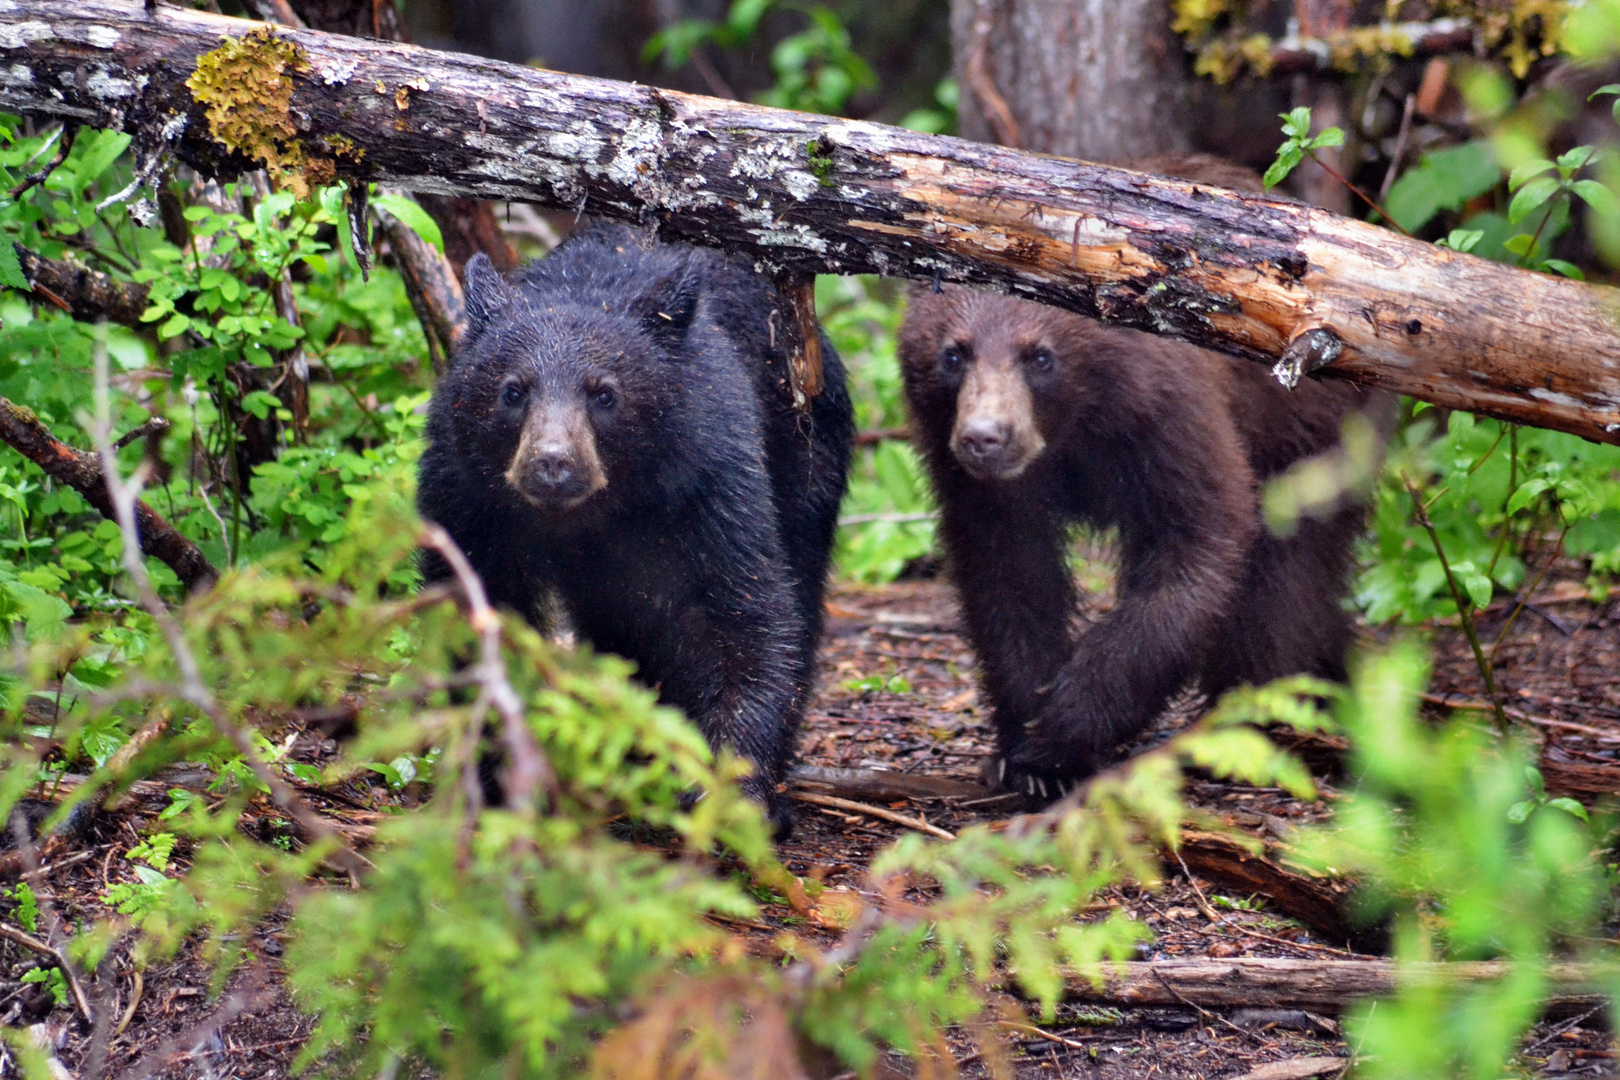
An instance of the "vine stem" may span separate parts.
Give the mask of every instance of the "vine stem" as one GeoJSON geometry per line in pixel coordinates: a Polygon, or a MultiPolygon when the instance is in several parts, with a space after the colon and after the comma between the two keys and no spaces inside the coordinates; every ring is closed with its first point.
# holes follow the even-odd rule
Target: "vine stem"
{"type": "Polygon", "coordinates": [[[1385,220],[1404,236],[1410,238],[1412,234],[1402,226],[1381,206],[1378,200],[1371,196],[1337,170],[1322,160],[1312,151],[1306,150],[1307,154],[1317,165],[1359,197],[1385,220]]]}
{"type": "Polygon", "coordinates": [[[1412,498],[1419,523],[1428,534],[1438,557],[1458,611],[1461,626],[1471,648],[1484,683],[1487,698],[1491,704],[1498,730],[1506,732],[1509,726],[1495,682],[1493,665],[1482,649],[1470,607],[1452,571],[1440,538],[1430,518],[1418,487],[1402,471],[1401,480],[1412,498]]]}

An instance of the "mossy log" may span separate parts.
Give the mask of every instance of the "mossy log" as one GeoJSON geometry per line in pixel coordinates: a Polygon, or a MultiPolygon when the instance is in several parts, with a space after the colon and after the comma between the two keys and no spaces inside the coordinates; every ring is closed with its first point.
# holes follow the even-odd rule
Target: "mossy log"
{"type": "Polygon", "coordinates": [[[5,0],[0,3],[0,108],[132,131],[144,156],[170,151],[215,174],[262,163],[295,189],[340,178],[385,182],[413,191],[529,201],[652,226],[665,238],[722,247],[787,280],[815,273],[863,273],[983,285],[1300,372],[1350,378],[1443,405],[1620,444],[1620,290],[1532,273],[1444,249],[1296,203],[873,124],[790,112],[314,31],[268,31],[261,25],[159,3],[151,13],[137,0],[5,0]],[[211,60],[192,91],[199,58],[256,29],[259,33],[211,60]]]}

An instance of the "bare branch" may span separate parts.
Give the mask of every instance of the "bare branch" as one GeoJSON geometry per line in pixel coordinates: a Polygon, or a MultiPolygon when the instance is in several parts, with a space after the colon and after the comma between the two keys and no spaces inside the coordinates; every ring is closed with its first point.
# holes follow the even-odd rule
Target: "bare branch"
{"type": "Polygon", "coordinates": [[[561,792],[554,770],[526,722],[520,698],[509,682],[501,649],[501,629],[499,616],[489,603],[481,580],[455,541],[439,524],[426,523],[422,545],[438,553],[456,576],[466,598],[469,622],[482,641],[477,675],[481,688],[480,701],[492,706],[502,722],[502,739],[509,758],[503,784],[509,808],[526,813],[556,804],[561,792]]]}

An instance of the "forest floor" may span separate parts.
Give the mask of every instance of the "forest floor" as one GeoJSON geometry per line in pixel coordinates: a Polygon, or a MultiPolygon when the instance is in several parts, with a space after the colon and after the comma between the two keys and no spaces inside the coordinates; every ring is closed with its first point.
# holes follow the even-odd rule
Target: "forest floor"
{"type": "MultiPolygon", "coordinates": [[[[951,591],[939,580],[876,587],[839,586],[831,594],[821,682],[801,739],[801,763],[826,777],[882,777],[951,793],[875,800],[834,784],[860,810],[817,803],[817,784],[801,782],[796,830],[779,850],[789,868],[833,888],[862,889],[871,858],[907,828],[869,812],[874,806],[950,831],[1005,818],[1018,809],[975,788],[992,736],[951,591]]],[[[38,1024],[73,1077],[285,1077],[313,1023],[290,1002],[277,971],[281,926],[272,920],[254,940],[229,943],[258,957],[219,989],[211,961],[194,947],[138,973],[122,945],[88,989],[91,1010],[115,1031],[98,1041],[69,1006],[52,1007],[48,990],[18,980],[40,957],[15,939],[0,940],[0,1024],[38,1024]],[[106,1061],[90,1061],[99,1042],[106,1061]]],[[[1009,1030],[1011,1062],[1021,1080],[1085,1077],[1245,1078],[1268,1080],[1338,1075],[1349,1052],[1336,1017],[1273,1007],[1212,1012],[1191,1007],[1121,1008],[1064,1004],[1054,1022],[1009,1030]]],[[[1571,567],[1562,580],[1554,573],[1516,620],[1497,657],[1499,679],[1515,719],[1541,738],[1548,791],[1594,801],[1620,789],[1620,596],[1594,604],[1571,567]]],[[[1101,898],[1153,930],[1142,959],[1264,957],[1353,960],[1361,953],[1278,910],[1272,900],[1172,864],[1159,890],[1114,889],[1101,898]]],[[[101,897],[110,884],[135,880],[125,856],[164,804],[164,784],[151,784],[153,799],[131,798],[121,810],[99,814],[85,836],[42,844],[38,881],[44,916],[79,926],[110,914],[101,897]]],[[[1341,785],[1330,747],[1307,754],[1323,797],[1307,804],[1279,791],[1193,778],[1188,800],[1235,831],[1263,840],[1281,839],[1295,824],[1321,818],[1341,785]]],[[[1616,1046],[1600,1014],[1545,1021],[1528,1039],[1520,1061],[1527,1075],[1610,1075],[1616,1046]]],[[[1436,652],[1429,707],[1479,700],[1482,687],[1468,645],[1454,626],[1424,627],[1436,652]]],[[[831,943],[837,931],[819,928],[786,904],[766,903],[757,922],[724,925],[765,956],[782,930],[831,943]]],[[[1154,745],[1197,718],[1200,703],[1184,698],[1134,748],[1154,745]]],[[[322,802],[345,830],[380,816],[352,793],[322,802]]],[[[985,1075],[985,1064],[966,1039],[955,1045],[963,1076],[985,1075]]],[[[295,743],[294,756],[317,760],[333,751],[317,732],[295,743]]],[[[1481,637],[1492,642],[1509,611],[1501,602],[1483,614],[1481,637]]],[[[1390,634],[1364,631],[1376,643],[1390,634]]]]}

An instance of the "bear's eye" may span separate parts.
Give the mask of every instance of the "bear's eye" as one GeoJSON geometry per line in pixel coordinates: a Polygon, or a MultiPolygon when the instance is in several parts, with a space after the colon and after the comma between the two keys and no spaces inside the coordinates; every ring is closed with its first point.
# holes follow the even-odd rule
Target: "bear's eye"
{"type": "Polygon", "coordinates": [[[953,345],[946,347],[941,356],[941,368],[948,373],[954,372],[960,369],[964,361],[962,350],[958,347],[953,345]]]}
{"type": "Polygon", "coordinates": [[[517,408],[524,403],[526,396],[525,390],[517,384],[513,384],[506,387],[501,396],[502,403],[509,408],[517,408]]]}
{"type": "Polygon", "coordinates": [[[611,409],[616,405],[617,397],[615,391],[609,387],[602,387],[595,392],[593,400],[596,405],[603,409],[611,409]]]}
{"type": "Polygon", "coordinates": [[[1030,361],[1035,368],[1040,371],[1048,371],[1054,366],[1054,359],[1051,353],[1045,349],[1040,349],[1031,356],[1030,361]]]}

